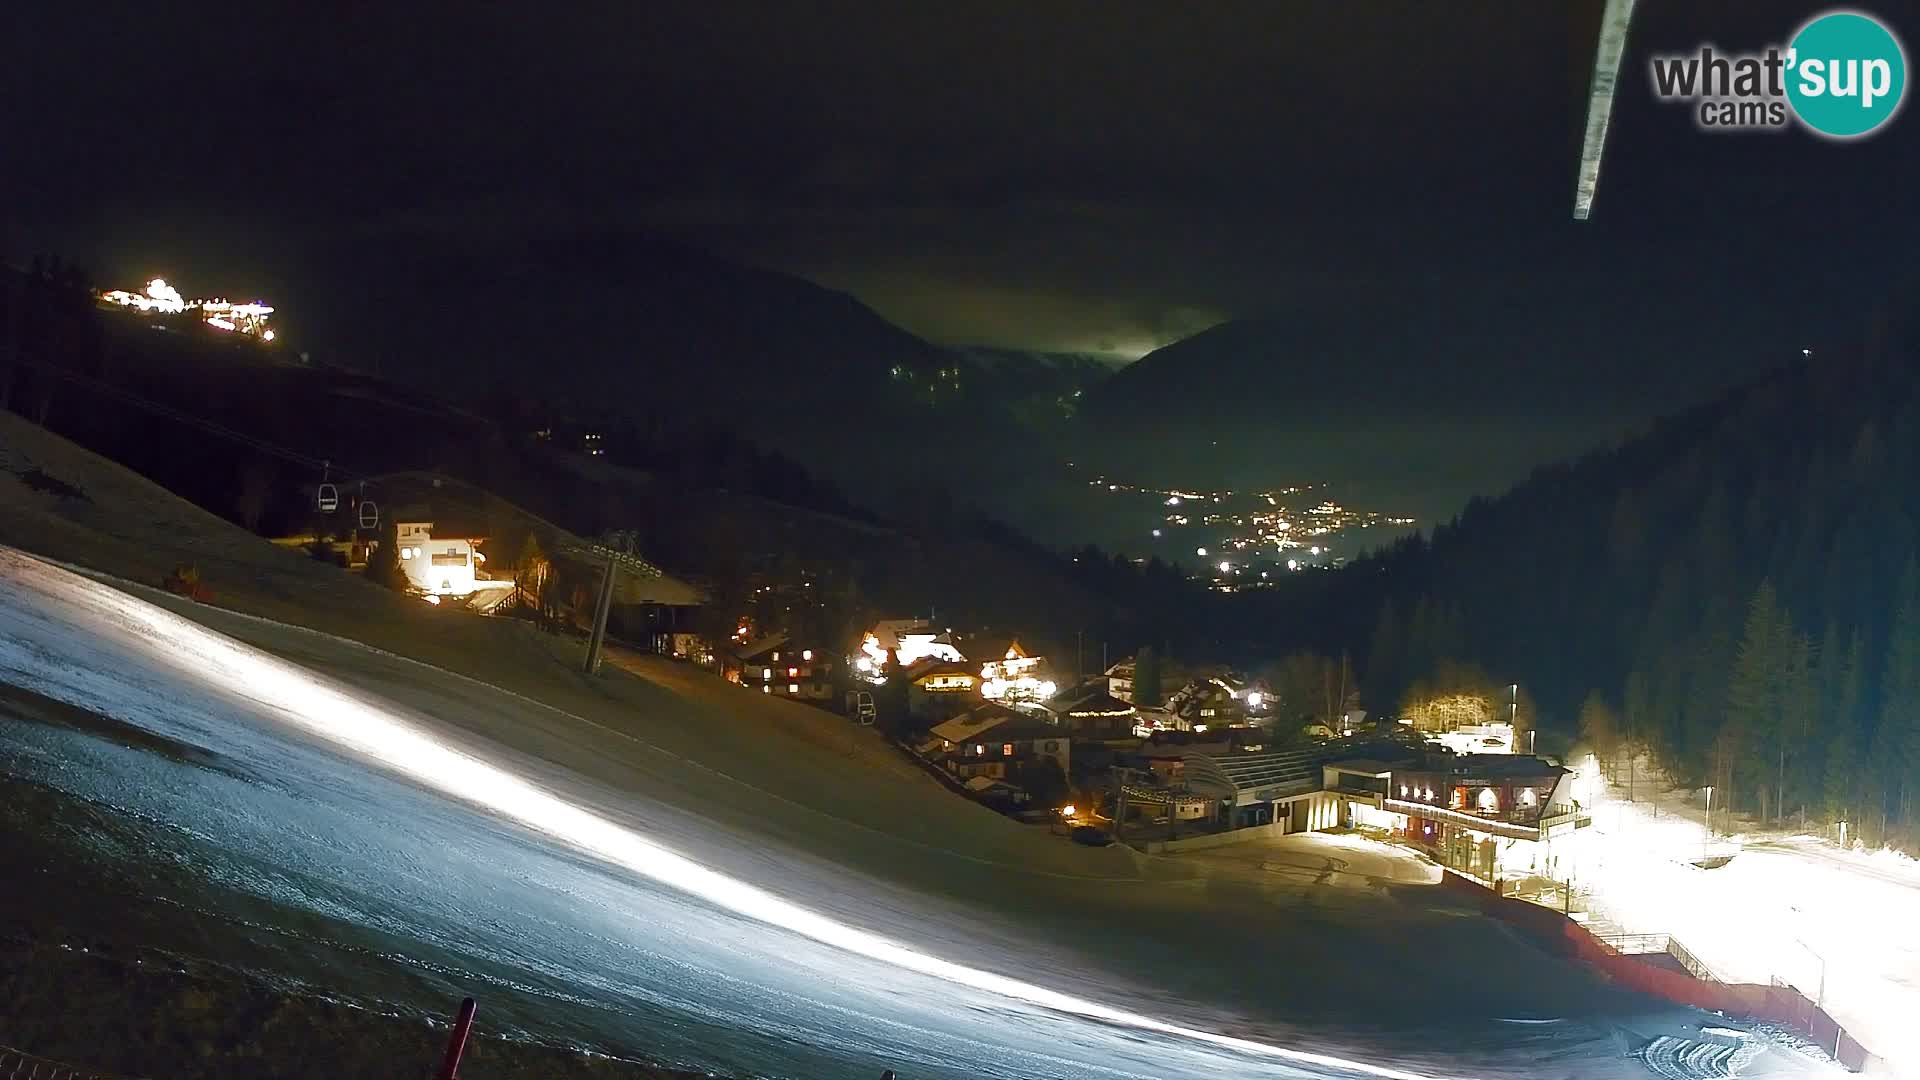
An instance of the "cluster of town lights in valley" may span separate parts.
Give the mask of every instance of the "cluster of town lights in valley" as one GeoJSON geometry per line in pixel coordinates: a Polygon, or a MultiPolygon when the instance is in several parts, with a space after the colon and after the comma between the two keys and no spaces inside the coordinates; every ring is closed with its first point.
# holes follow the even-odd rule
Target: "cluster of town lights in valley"
{"type": "Polygon", "coordinates": [[[258,337],[262,342],[273,342],[277,332],[266,325],[275,308],[258,301],[238,305],[220,298],[186,300],[174,287],[161,278],[153,278],[139,294],[118,289],[100,292],[97,297],[101,302],[166,314],[180,314],[195,308],[207,325],[229,332],[258,337]]]}

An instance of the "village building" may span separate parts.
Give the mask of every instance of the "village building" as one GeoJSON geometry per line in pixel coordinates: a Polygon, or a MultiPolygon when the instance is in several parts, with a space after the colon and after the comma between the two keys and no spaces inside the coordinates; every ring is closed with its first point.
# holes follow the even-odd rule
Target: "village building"
{"type": "Polygon", "coordinates": [[[906,681],[908,715],[923,723],[938,722],[965,711],[980,702],[978,691],[981,680],[977,667],[963,660],[951,661],[930,656],[922,658],[907,666],[899,676],[906,681]]]}
{"type": "Polygon", "coordinates": [[[773,634],[738,647],[725,662],[725,677],[748,687],[758,687],[762,693],[817,704],[831,704],[837,699],[834,677],[837,662],[831,654],[808,647],[795,647],[787,634],[773,634]]]}
{"type": "Polygon", "coordinates": [[[1016,638],[1005,645],[981,654],[997,657],[982,663],[980,690],[985,699],[1005,702],[1043,702],[1053,697],[1057,690],[1047,658],[1028,654],[1016,638]]]}
{"type": "Polygon", "coordinates": [[[1134,736],[1134,727],[1139,711],[1133,704],[1115,698],[1095,679],[1069,690],[1061,692],[1042,706],[1049,717],[1076,738],[1091,740],[1131,740],[1134,736]]]}
{"type": "Polygon", "coordinates": [[[1007,780],[1021,767],[1047,758],[1055,762],[1064,777],[1071,768],[1072,743],[1068,733],[1044,718],[988,702],[932,728],[921,749],[946,770],[959,777],[987,776],[1007,780]]]}

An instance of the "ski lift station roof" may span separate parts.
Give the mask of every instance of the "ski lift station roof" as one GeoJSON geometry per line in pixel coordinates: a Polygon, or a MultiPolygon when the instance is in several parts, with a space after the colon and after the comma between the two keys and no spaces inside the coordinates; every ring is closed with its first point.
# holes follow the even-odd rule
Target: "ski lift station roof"
{"type": "Polygon", "coordinates": [[[1322,763],[1328,756],[1324,748],[1313,747],[1231,755],[1186,754],[1182,756],[1183,768],[1193,789],[1241,803],[1263,802],[1313,790],[1320,785],[1322,763]]]}

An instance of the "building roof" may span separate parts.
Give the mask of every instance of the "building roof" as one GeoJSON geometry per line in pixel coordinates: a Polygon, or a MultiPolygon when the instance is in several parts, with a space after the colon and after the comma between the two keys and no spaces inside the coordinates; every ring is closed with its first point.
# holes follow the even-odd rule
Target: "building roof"
{"type": "Polygon", "coordinates": [[[944,722],[931,729],[929,734],[955,744],[965,743],[989,731],[1011,722],[1020,715],[1013,710],[994,703],[987,703],[944,722]]]}
{"type": "Polygon", "coordinates": [[[1508,778],[1533,777],[1557,777],[1572,771],[1531,755],[1493,754],[1471,754],[1452,757],[1451,772],[1508,778]]]}
{"type": "Polygon", "coordinates": [[[1070,717],[1115,717],[1136,715],[1138,710],[1131,704],[1116,698],[1102,689],[1091,694],[1061,703],[1058,697],[1051,703],[1049,707],[1070,717]]]}
{"type": "Polygon", "coordinates": [[[968,639],[963,652],[971,658],[976,658],[983,662],[1003,662],[1010,659],[1024,659],[1034,657],[1016,638],[992,636],[973,639],[968,639]]]}
{"type": "Polygon", "coordinates": [[[768,635],[744,644],[737,650],[736,655],[744,662],[752,661],[761,656],[786,645],[790,639],[783,633],[768,635]]]}
{"type": "Polygon", "coordinates": [[[1304,748],[1218,756],[1190,753],[1181,758],[1190,782],[1197,790],[1204,785],[1228,797],[1244,791],[1275,789],[1282,795],[1311,790],[1319,786],[1321,761],[1325,753],[1323,747],[1304,748]]]}
{"type": "Polygon", "coordinates": [[[980,676],[978,665],[962,661],[946,661],[931,657],[926,657],[906,667],[902,673],[907,682],[916,682],[929,676],[945,674],[965,674],[977,680],[980,676]]]}
{"type": "Polygon", "coordinates": [[[964,782],[964,787],[977,794],[997,790],[1003,790],[1010,794],[1017,793],[1024,794],[1024,789],[1016,785],[1003,780],[985,776],[976,776],[964,782]]]}
{"type": "Polygon", "coordinates": [[[1350,772],[1374,776],[1384,775],[1393,771],[1395,765],[1370,758],[1344,758],[1325,762],[1326,766],[1350,772]]]}

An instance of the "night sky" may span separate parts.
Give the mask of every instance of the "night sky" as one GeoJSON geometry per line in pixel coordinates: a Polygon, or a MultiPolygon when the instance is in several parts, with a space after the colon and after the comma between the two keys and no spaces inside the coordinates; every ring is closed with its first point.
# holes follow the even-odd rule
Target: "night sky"
{"type": "MultiPolygon", "coordinates": [[[[1644,72],[1648,51],[1781,41],[1820,4],[1643,2],[1593,222],[1571,221],[1572,182],[1600,3],[1036,3],[898,3],[357,6],[254,4],[191,16],[165,6],[29,12],[13,31],[6,73],[5,254],[63,250],[118,283],[162,267],[219,291],[285,296],[298,285],[301,251],[317,237],[588,225],[666,230],[714,251],[847,289],[905,328],[933,340],[1100,352],[1122,361],[1226,319],[1312,307],[1390,319],[1395,295],[1526,319],[1506,301],[1522,286],[1684,311],[1694,288],[1733,295],[1782,327],[1782,352],[1846,339],[1908,271],[1916,241],[1914,116],[1862,144],[1828,145],[1801,133],[1711,137],[1697,133],[1684,109],[1653,103],[1644,72]]],[[[1661,361],[1639,410],[1665,410],[1781,359],[1700,349],[1661,361]]],[[[1907,6],[1874,5],[1912,44],[1920,30],[1907,6]]],[[[1611,381],[1608,371],[1555,372],[1543,359],[1539,378],[1611,381]]]]}

